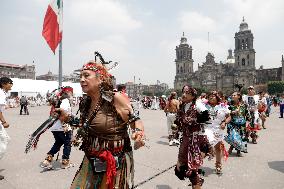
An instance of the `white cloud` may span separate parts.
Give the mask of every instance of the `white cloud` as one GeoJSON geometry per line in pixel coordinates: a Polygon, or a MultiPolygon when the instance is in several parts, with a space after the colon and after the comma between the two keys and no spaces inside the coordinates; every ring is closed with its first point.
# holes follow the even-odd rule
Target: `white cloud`
{"type": "Polygon", "coordinates": [[[216,27],[217,23],[213,19],[202,14],[197,12],[193,12],[189,11],[191,12],[181,12],[179,17],[178,19],[181,24],[181,29],[185,31],[192,32],[216,31],[217,28],[216,27]]]}
{"type": "Polygon", "coordinates": [[[262,65],[265,67],[263,68],[277,68],[282,66],[281,63],[281,56],[283,53],[283,51],[277,50],[270,50],[264,53],[260,54],[256,57],[256,62],[260,62],[260,64],[257,64],[256,67],[257,68],[262,65]],[[259,61],[260,59],[261,61],[261,62],[259,61]]]}
{"type": "Polygon", "coordinates": [[[74,0],[69,4],[71,4],[68,10],[72,19],[79,24],[86,26],[96,27],[99,30],[105,30],[119,32],[128,32],[135,29],[139,28],[142,26],[141,22],[132,18],[128,11],[126,7],[121,4],[117,1],[103,0],[83,0],[77,1],[79,0],[74,0]]]}
{"type": "Polygon", "coordinates": [[[93,53],[95,51],[99,51],[101,54],[106,56],[111,55],[110,59],[111,58],[116,59],[117,61],[118,57],[123,59],[127,57],[127,51],[125,47],[126,43],[125,44],[125,39],[121,36],[108,36],[102,39],[90,41],[84,43],[80,45],[78,53],[80,56],[87,57],[92,59],[94,58],[93,53]]]}
{"type": "Polygon", "coordinates": [[[231,13],[232,18],[237,18],[237,20],[235,19],[231,19],[234,21],[238,21],[240,22],[242,17],[244,16],[246,21],[248,22],[249,26],[252,25],[254,29],[260,30],[263,29],[267,29],[280,23],[283,22],[284,16],[283,12],[284,6],[284,1],[282,0],[272,0],[268,1],[264,0],[224,0],[226,6],[228,11],[231,13]]]}

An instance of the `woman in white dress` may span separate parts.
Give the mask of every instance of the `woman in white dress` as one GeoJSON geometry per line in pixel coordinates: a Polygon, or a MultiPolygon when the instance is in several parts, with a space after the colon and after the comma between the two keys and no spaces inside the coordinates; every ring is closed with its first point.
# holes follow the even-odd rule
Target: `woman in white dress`
{"type": "Polygon", "coordinates": [[[221,99],[219,97],[216,92],[211,92],[208,97],[208,101],[205,105],[205,106],[208,110],[209,111],[210,119],[208,123],[205,128],[205,135],[206,133],[208,139],[211,146],[214,147],[214,151],[216,156],[216,161],[215,165],[217,174],[221,174],[222,172],[222,152],[224,152],[224,155],[227,155],[223,141],[226,134],[224,130],[226,126],[230,121],[231,119],[230,115],[230,111],[228,108],[228,106],[223,103],[221,103],[221,99]]]}

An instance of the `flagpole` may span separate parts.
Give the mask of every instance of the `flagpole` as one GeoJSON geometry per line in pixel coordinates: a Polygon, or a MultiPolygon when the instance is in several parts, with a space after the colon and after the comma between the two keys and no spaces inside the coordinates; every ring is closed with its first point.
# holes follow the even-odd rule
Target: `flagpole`
{"type": "Polygon", "coordinates": [[[62,39],[59,45],[59,84],[58,88],[62,87],[62,39]]]}
{"type": "MultiPolygon", "coordinates": [[[[62,45],[63,35],[62,33],[61,43],[60,41],[59,48],[59,79],[58,77],[59,81],[59,86],[58,88],[62,87],[62,45]]],[[[61,25],[63,28],[63,0],[61,0],[60,2],[61,6],[60,4],[61,14],[61,25]]]]}

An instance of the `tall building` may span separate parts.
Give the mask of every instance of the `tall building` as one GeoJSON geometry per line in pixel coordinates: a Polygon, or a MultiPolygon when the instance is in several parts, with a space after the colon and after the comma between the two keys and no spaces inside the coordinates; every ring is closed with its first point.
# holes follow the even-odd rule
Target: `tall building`
{"type": "Polygon", "coordinates": [[[251,30],[248,29],[248,25],[243,18],[243,20],[239,28],[239,32],[235,33],[235,49],[234,51],[236,63],[235,65],[237,69],[241,70],[245,69],[243,70],[251,69],[251,70],[255,69],[255,51],[253,47],[253,40],[254,38],[252,33],[251,30]]]}
{"type": "Polygon", "coordinates": [[[187,44],[187,40],[183,33],[180,41],[180,45],[176,47],[176,57],[175,61],[176,65],[176,74],[174,82],[174,88],[177,90],[181,90],[184,85],[187,84],[197,88],[205,88],[208,90],[220,90],[227,94],[229,94],[235,90],[236,90],[238,85],[240,86],[247,87],[251,85],[265,84],[269,81],[275,81],[284,80],[284,59],[282,54],[282,67],[276,68],[263,69],[263,65],[257,70],[255,66],[255,50],[253,46],[254,39],[253,34],[248,26],[243,17],[243,19],[239,27],[239,31],[235,33],[235,42],[234,57],[231,49],[228,50],[228,54],[226,62],[216,63],[214,55],[210,52],[206,55],[205,60],[201,65],[198,62],[198,69],[193,72],[193,56],[192,47],[187,44]]]}

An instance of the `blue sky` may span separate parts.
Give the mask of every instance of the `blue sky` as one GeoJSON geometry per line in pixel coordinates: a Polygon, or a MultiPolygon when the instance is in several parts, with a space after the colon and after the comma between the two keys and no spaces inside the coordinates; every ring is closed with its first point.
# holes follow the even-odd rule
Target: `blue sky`
{"type": "MultiPolygon", "coordinates": [[[[234,34],[239,31],[239,25],[244,17],[254,35],[254,46],[256,53],[256,68],[264,64],[264,68],[281,67],[281,56],[284,52],[284,27],[283,23],[284,17],[284,0],[219,0],[215,1],[209,0],[182,0],[178,1],[168,0],[123,0],[119,1],[99,0],[69,0],[64,2],[63,45],[63,74],[69,74],[74,70],[80,68],[85,62],[94,58],[93,51],[99,51],[108,60],[119,61],[119,66],[112,71],[118,82],[133,81],[134,76],[141,79],[141,83],[152,84],[159,80],[173,86],[175,71],[175,48],[178,44],[183,31],[193,49],[194,68],[197,69],[197,63],[202,64],[208,51],[214,53],[216,62],[225,61],[229,47],[234,49],[234,34]],[[207,35],[210,31],[210,41],[208,49],[207,35]]],[[[2,2],[0,8],[0,21],[1,25],[0,36],[0,62],[15,64],[31,64],[35,61],[37,75],[44,74],[49,70],[54,73],[58,73],[58,55],[54,56],[41,35],[43,21],[49,0],[11,0],[2,2]]]]}

